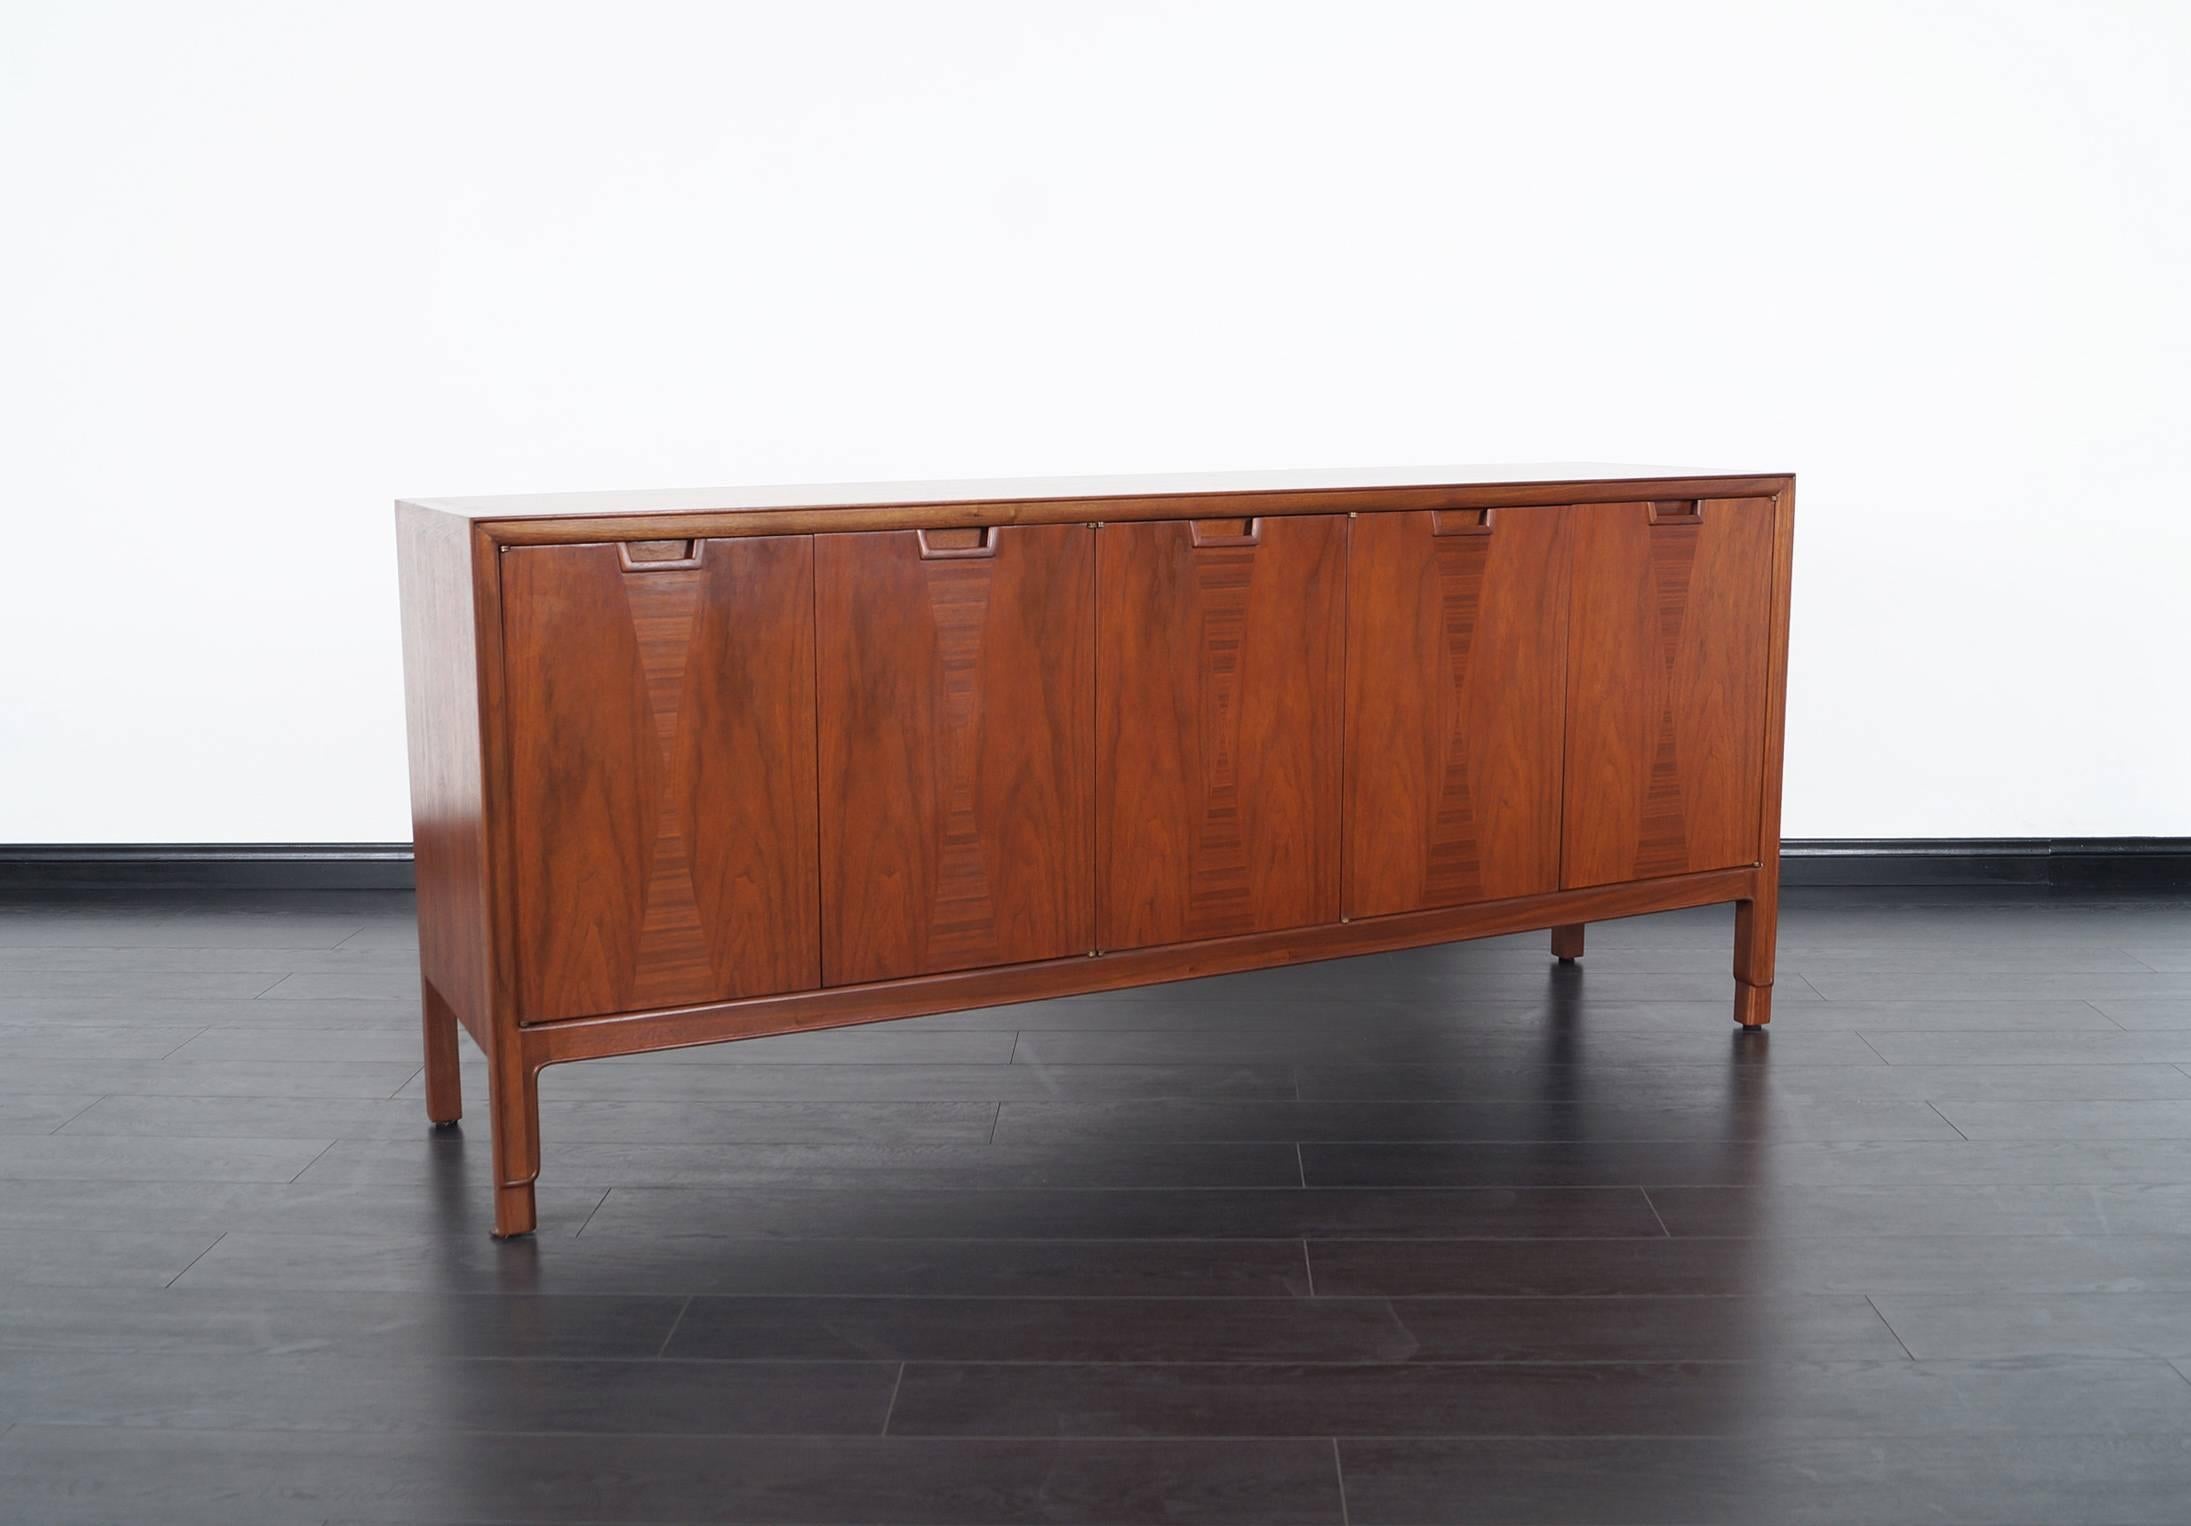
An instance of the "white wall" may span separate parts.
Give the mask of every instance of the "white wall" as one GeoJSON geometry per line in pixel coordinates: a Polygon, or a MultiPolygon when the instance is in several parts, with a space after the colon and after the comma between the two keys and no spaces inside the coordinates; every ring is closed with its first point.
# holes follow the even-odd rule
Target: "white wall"
{"type": "Polygon", "coordinates": [[[747,481],[1531,459],[1642,459],[1801,474],[1786,830],[1793,836],[2191,833],[2191,429],[2191,5],[2154,3],[1202,5],[190,4],[15,0],[0,11],[0,517],[0,841],[398,840],[408,836],[389,500],[400,495],[747,481]]]}

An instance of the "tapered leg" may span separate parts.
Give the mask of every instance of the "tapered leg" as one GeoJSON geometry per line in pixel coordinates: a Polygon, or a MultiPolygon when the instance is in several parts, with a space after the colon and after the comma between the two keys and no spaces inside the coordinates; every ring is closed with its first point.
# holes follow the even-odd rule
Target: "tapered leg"
{"type": "Polygon", "coordinates": [[[455,1124],[462,1115],[459,1067],[457,1016],[431,983],[422,981],[422,1011],[424,1046],[424,1075],[427,1117],[435,1126],[455,1124]]]}
{"type": "Polygon", "coordinates": [[[520,1184],[497,1184],[495,1191],[495,1227],[492,1232],[493,1239],[504,1240],[531,1235],[536,1231],[537,1219],[535,1183],[528,1181],[520,1184]]]}
{"type": "Polygon", "coordinates": [[[1737,902],[1733,967],[1735,986],[1734,1021],[1745,1027],[1761,1027],[1770,1022],[1777,936],[1777,882],[1761,885],[1758,898],[1737,902]]]}
{"type": "Polygon", "coordinates": [[[1772,1003],[1772,987],[1747,984],[1737,980],[1735,990],[1734,1020],[1737,1024],[1745,1028],[1762,1028],[1770,1022],[1772,1003]]]}
{"type": "Polygon", "coordinates": [[[527,1060],[515,1034],[497,1034],[496,1053],[490,1065],[490,1103],[492,1111],[492,1158],[496,1185],[494,1238],[503,1239],[532,1233],[536,1227],[535,1184],[539,1169],[539,1133],[537,1072],[527,1060]]]}
{"type": "Polygon", "coordinates": [[[1568,924],[1553,927],[1551,931],[1551,952],[1560,963],[1572,963],[1583,956],[1586,924],[1568,924]]]}

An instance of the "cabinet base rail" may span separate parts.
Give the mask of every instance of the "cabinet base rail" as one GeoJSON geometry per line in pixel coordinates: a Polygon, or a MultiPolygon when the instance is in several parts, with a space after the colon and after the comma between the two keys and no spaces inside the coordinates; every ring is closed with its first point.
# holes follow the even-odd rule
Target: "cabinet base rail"
{"type": "MultiPolygon", "coordinates": [[[[662,1010],[612,1014],[495,1030],[465,1013],[465,1024],[488,1050],[497,1239],[530,1233],[535,1228],[534,1183],[539,1171],[538,1073],[548,1065],[888,1020],[1547,929],[1578,955],[1587,922],[1730,902],[1736,905],[1734,1021],[1751,1030],[1769,1022],[1777,890],[1775,866],[1749,866],[1219,939],[662,1010]]],[[[428,1112],[435,1123],[454,1122],[460,1107],[454,1034],[459,1016],[430,985],[425,1000],[428,1112]]]]}

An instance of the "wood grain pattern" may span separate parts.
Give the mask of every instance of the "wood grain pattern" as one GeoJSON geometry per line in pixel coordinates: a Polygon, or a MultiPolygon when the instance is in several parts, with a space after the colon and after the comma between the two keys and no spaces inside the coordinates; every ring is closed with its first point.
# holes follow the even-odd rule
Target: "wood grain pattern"
{"type": "Polygon", "coordinates": [[[488,555],[471,524],[449,516],[401,504],[396,513],[420,963],[422,1049],[428,1119],[436,1125],[458,1122],[462,1111],[456,1030],[463,1024],[485,1051],[495,1042],[494,999],[485,746],[490,730],[482,716],[475,557],[488,555]]]}
{"type": "Polygon", "coordinates": [[[1781,855],[1780,842],[1785,735],[1786,682],[1791,604],[1795,490],[1792,483],[1774,498],[1773,567],[1769,614],[1766,715],[1758,844],[1760,870],[1756,895],[1737,904],[1733,972],[1737,983],[1735,1020],[1744,1027],[1761,1027],[1770,1022],[1776,958],[1781,855]]]}
{"type": "Polygon", "coordinates": [[[421,978],[421,1013],[424,1043],[422,1070],[427,1118],[436,1126],[455,1124],[462,1116],[462,1096],[458,1034],[459,1021],[455,1013],[430,980],[421,978]]]}
{"type": "Polygon", "coordinates": [[[517,826],[511,806],[511,727],[502,554],[480,527],[473,527],[471,573],[482,773],[482,811],[485,827],[490,1005],[477,1036],[488,1062],[489,1134],[493,1181],[493,1235],[503,1238],[533,1233],[537,1223],[535,1184],[539,1167],[536,1062],[528,1052],[517,995],[519,965],[515,875],[517,826]]]}
{"type": "Polygon", "coordinates": [[[1578,511],[1573,522],[1574,568],[1563,823],[1563,886],[1574,888],[1758,862],[1775,516],[1772,499],[1707,499],[1699,522],[1653,524],[1651,504],[1642,502],[1578,511]]]}
{"type": "Polygon", "coordinates": [[[978,548],[938,537],[925,556],[919,531],[824,537],[818,542],[824,971],[830,985],[1086,953],[1093,945],[1092,877],[1093,531],[1085,526],[995,528],[978,548]]]}
{"type": "Polygon", "coordinates": [[[1346,922],[1332,922],[1073,958],[951,972],[656,1013],[635,1013],[532,1026],[522,1033],[528,1055],[540,1065],[1038,1000],[1450,942],[1741,900],[1755,893],[1756,869],[1744,867],[1346,922]]]}
{"type": "Polygon", "coordinates": [[[1123,949],[1333,921],[1338,917],[1340,774],[1346,519],[1319,515],[1259,521],[1256,544],[1196,543],[1190,521],[1106,525],[1097,537],[1098,715],[1097,900],[1101,948],[1123,949]]]}
{"type": "Polygon", "coordinates": [[[453,1012],[483,1036],[491,1007],[482,735],[470,524],[452,517],[404,505],[397,510],[398,564],[421,970],[453,1012]]]}
{"type": "Polygon", "coordinates": [[[811,540],[791,537],[703,543],[701,566],[626,571],[615,545],[518,549],[503,556],[515,863],[519,1012],[531,1022],[812,987],[819,980],[811,540]]]}
{"type": "Polygon", "coordinates": [[[1367,515],[1349,523],[1344,913],[1351,918],[1547,892],[1559,885],[1561,786],[1569,575],[1566,508],[1500,511],[1483,522],[1429,513],[1367,515]]]}

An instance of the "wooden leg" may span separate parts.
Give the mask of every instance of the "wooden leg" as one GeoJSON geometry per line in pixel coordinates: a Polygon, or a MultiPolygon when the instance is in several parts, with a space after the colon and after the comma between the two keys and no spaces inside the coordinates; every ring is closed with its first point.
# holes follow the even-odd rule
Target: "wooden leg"
{"type": "Polygon", "coordinates": [[[455,1124],[462,1115],[458,1044],[458,1018],[431,983],[422,981],[422,1008],[426,1110],[430,1122],[437,1126],[455,1124]]]}
{"type": "Polygon", "coordinates": [[[1561,963],[1572,963],[1583,956],[1586,924],[1557,925],[1551,929],[1551,953],[1561,963]]]}
{"type": "Polygon", "coordinates": [[[535,1183],[528,1181],[520,1184],[498,1184],[495,1190],[495,1226],[491,1236],[499,1241],[533,1235],[537,1222],[535,1183]]]}
{"type": "Polygon", "coordinates": [[[1737,981],[1735,989],[1735,1001],[1734,1018],[1736,1023],[1745,1028],[1762,1028],[1770,1022],[1772,1001],[1772,986],[1752,985],[1737,981]]]}
{"type": "Polygon", "coordinates": [[[505,1239],[532,1233],[536,1226],[534,1183],[539,1172],[539,1133],[537,1071],[529,1062],[515,1036],[497,1034],[497,1052],[490,1065],[490,1104],[492,1112],[492,1159],[496,1185],[494,1238],[505,1239]]]}
{"type": "Polygon", "coordinates": [[[1736,984],[1734,1020],[1743,1027],[1760,1028],[1770,1022],[1777,936],[1777,882],[1763,886],[1757,899],[1737,901],[1733,971],[1736,984]]]}

